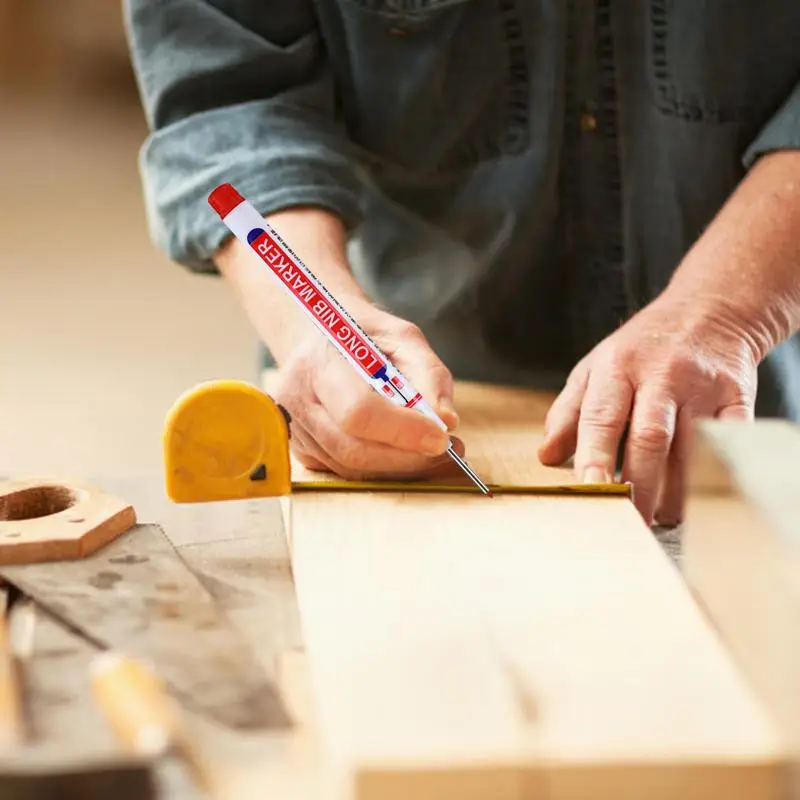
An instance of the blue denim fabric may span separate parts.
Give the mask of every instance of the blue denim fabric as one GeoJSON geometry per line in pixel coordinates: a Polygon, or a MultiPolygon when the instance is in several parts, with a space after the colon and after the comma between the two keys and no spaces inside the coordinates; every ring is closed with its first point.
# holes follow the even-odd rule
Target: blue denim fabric
{"type": "MultiPolygon", "coordinates": [[[[126,18],[134,65],[151,131],[140,158],[152,237],[171,258],[196,272],[216,272],[209,256],[228,233],[207,207],[206,196],[219,182],[232,181],[264,214],[298,204],[316,204],[337,213],[349,227],[351,266],[375,300],[420,325],[456,377],[557,388],[577,359],[661,291],[683,256],[760,154],[800,146],[800,1],[792,0],[344,0],[125,0],[126,18]]],[[[800,419],[800,340],[791,340],[775,350],[761,369],[758,414],[800,419]]]]}

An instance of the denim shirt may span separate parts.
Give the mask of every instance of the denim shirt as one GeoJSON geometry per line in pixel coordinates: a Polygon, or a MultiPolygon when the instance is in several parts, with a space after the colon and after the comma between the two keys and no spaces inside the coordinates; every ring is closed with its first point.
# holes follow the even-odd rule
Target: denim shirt
{"type": "MultiPolygon", "coordinates": [[[[662,290],[687,251],[761,153],[800,146],[800,1],[792,0],[277,0],[125,0],[125,15],[134,66],[151,132],[140,158],[151,236],[173,260],[196,272],[215,273],[211,255],[228,233],[206,204],[209,192],[220,182],[232,182],[264,215],[293,205],[314,204],[336,213],[348,226],[350,263],[359,281],[376,302],[421,326],[436,351],[458,378],[557,388],[578,359],[662,290]]],[[[800,341],[796,336],[774,350],[760,370],[758,414],[800,419],[800,341]]]]}

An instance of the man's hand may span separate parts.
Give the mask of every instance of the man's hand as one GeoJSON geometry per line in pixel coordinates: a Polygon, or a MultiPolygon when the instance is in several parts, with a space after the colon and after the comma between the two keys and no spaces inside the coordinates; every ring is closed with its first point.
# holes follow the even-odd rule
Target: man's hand
{"type": "MultiPolygon", "coordinates": [[[[299,460],[308,468],[331,471],[347,479],[387,478],[400,479],[426,474],[451,463],[445,454],[450,438],[435,423],[417,411],[395,407],[365,383],[260,263],[236,239],[230,239],[216,256],[216,263],[239,299],[255,329],[271,351],[279,367],[276,384],[269,388],[275,400],[285,406],[292,416],[292,448],[299,460]]],[[[269,218],[269,222],[431,405],[451,430],[459,421],[452,407],[453,380],[450,373],[433,352],[418,327],[376,308],[364,294],[347,267],[344,227],[333,215],[316,208],[290,208],[269,218]]],[[[463,445],[455,439],[456,451],[463,455],[463,445]]]]}
{"type": "Polygon", "coordinates": [[[629,428],[621,478],[634,484],[634,502],[647,523],[677,524],[682,518],[685,446],[692,418],[706,417],[752,420],[755,401],[758,359],[747,336],[720,310],[703,304],[703,299],[672,297],[668,291],[591,351],[574,369],[547,416],[545,439],[538,452],[544,464],[559,465],[574,455],[574,466],[579,479],[586,482],[611,482],[615,475],[620,442],[627,424],[629,428]]]}
{"type": "MultiPolygon", "coordinates": [[[[295,454],[304,465],[312,469],[329,471],[351,480],[375,478],[399,479],[415,477],[450,463],[445,453],[449,445],[449,436],[432,421],[416,411],[395,406],[380,396],[362,380],[320,333],[314,331],[281,367],[272,394],[292,414],[292,443],[295,454]]],[[[415,326],[372,307],[362,307],[357,317],[367,333],[437,411],[444,422],[452,429],[458,422],[452,406],[453,381],[451,374],[430,348],[422,333],[415,326]]]]}
{"type": "Polygon", "coordinates": [[[684,453],[692,417],[753,419],[758,365],[772,348],[800,329],[800,188],[800,150],[786,150],[762,156],[686,256],[662,295],[599,345],[578,364],[550,412],[539,458],[549,466],[562,463],[574,454],[575,467],[584,481],[603,481],[614,476],[618,445],[626,424],[630,420],[621,478],[634,484],[634,501],[647,522],[677,523],[682,518],[684,453]]]}

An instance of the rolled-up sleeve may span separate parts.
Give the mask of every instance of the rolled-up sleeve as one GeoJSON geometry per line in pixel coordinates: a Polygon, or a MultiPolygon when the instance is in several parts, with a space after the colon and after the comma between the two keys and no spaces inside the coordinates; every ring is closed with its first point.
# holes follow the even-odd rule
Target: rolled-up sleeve
{"type": "Polygon", "coordinates": [[[743,158],[744,166],[749,170],[759,157],[768,153],[783,150],[800,149],[800,83],[798,83],[790,96],[762,129],[756,138],[747,149],[743,158]]]}
{"type": "Polygon", "coordinates": [[[291,206],[312,205],[332,211],[351,229],[360,221],[358,170],[341,123],[336,119],[335,88],[310,0],[124,0],[125,23],[134,69],[150,131],[139,158],[148,224],[154,242],[173,260],[196,272],[217,272],[210,257],[229,233],[207,204],[207,196],[219,183],[231,182],[265,215],[291,206]]]}

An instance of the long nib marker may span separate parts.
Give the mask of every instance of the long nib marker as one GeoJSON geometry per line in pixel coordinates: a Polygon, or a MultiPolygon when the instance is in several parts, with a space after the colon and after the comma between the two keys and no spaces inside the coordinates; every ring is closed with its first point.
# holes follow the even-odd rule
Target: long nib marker
{"type": "MultiPolygon", "coordinates": [[[[213,191],[208,199],[209,203],[232,233],[255,254],[293,297],[318,328],[374,390],[396,405],[416,410],[433,420],[443,431],[447,431],[446,425],[422,396],[383,354],[377,346],[286,244],[274,229],[269,226],[255,208],[231,184],[222,184],[213,191]]],[[[489,488],[466,462],[456,453],[451,444],[446,453],[487,497],[494,496],[489,488]]]]}

